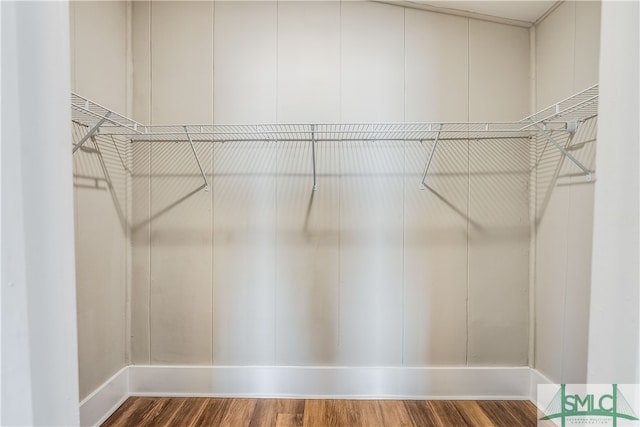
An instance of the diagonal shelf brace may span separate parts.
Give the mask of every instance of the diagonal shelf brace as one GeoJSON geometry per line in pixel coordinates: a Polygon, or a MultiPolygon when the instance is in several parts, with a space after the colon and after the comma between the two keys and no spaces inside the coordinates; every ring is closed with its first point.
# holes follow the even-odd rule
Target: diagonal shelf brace
{"type": "Polygon", "coordinates": [[[97,132],[100,127],[108,118],[111,114],[111,111],[108,111],[102,119],[92,127],[84,137],[75,145],[74,146],[72,150],[72,154],[76,152],[83,144],[97,132]]]}
{"type": "Polygon", "coordinates": [[[439,124],[435,140],[434,145],[427,161],[422,175],[420,189],[423,190],[426,188],[426,183],[425,183],[428,171],[433,158],[437,147],[439,142],[440,133],[442,128],[439,124]]]}
{"type": "Polygon", "coordinates": [[[316,148],[315,129],[315,125],[311,124],[311,137],[312,155],[313,177],[313,191],[317,191],[318,187],[317,185],[316,168],[316,148]]]}
{"type": "Polygon", "coordinates": [[[119,158],[119,159],[124,171],[132,175],[132,171],[127,167],[118,147],[114,137],[111,134],[111,140],[114,148],[119,158]]]}
{"type": "Polygon", "coordinates": [[[97,140],[93,134],[90,138],[95,147],[95,148],[100,165],[103,171],[104,178],[106,183],[119,219],[123,228],[126,229],[127,225],[127,221],[122,209],[112,180],[108,169],[104,160],[104,157],[101,151],[97,140]]]}
{"type": "MultiPolygon", "coordinates": [[[[570,153],[567,149],[557,142],[551,137],[552,131],[546,131],[538,124],[534,124],[534,126],[543,133],[548,142],[555,146],[563,155],[574,163],[578,167],[583,171],[586,176],[587,181],[592,181],[593,177],[593,171],[590,170],[585,166],[570,153]]],[[[578,123],[576,129],[571,132],[570,133],[569,139],[570,142],[577,131],[578,123]]]]}
{"type": "Polygon", "coordinates": [[[187,126],[184,126],[185,133],[187,137],[193,154],[201,174],[204,181],[204,191],[208,191],[209,189],[209,185],[202,167],[199,158],[195,149],[193,143],[192,139],[188,131],[187,126]]]}

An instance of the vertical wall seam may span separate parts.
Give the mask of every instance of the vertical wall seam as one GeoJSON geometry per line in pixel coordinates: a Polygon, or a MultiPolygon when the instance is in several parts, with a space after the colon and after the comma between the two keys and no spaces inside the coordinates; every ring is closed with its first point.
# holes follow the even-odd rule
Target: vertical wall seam
{"type": "MultiPolygon", "coordinates": [[[[131,364],[132,354],[131,340],[132,322],[132,235],[130,225],[125,228],[125,251],[126,253],[125,276],[125,365],[131,364]]],[[[125,35],[126,69],[126,83],[125,94],[127,105],[127,115],[131,118],[133,111],[133,67],[132,44],[132,21],[133,5],[130,1],[126,1],[126,31],[125,35]]],[[[127,221],[124,222],[130,224],[132,219],[132,207],[129,202],[131,196],[132,198],[132,182],[128,173],[125,169],[125,209],[127,221]]],[[[130,155],[126,157],[127,166],[131,168],[129,164],[130,155]]],[[[132,147],[131,144],[126,153],[132,153],[132,147]]]]}
{"type": "MultiPolygon", "coordinates": [[[[152,269],[152,258],[151,254],[152,248],[151,243],[152,221],[149,221],[148,227],[148,265],[147,292],[147,337],[149,366],[151,363],[151,291],[152,269]]],[[[148,188],[148,217],[151,218],[152,208],[152,181],[151,177],[152,173],[152,147],[151,142],[148,142],[148,188]]]]}
{"type": "MultiPolygon", "coordinates": [[[[401,355],[401,365],[405,366],[405,314],[406,284],[405,263],[406,251],[405,240],[406,218],[406,141],[403,141],[403,180],[402,223],[402,304],[401,308],[402,316],[401,324],[402,328],[401,355]]],[[[406,122],[407,116],[407,104],[406,91],[407,83],[406,79],[407,71],[407,60],[406,37],[407,30],[406,23],[407,8],[403,8],[403,50],[404,60],[403,69],[404,73],[403,78],[403,121],[406,122]]]]}
{"type": "Polygon", "coordinates": [[[126,79],[125,81],[126,117],[133,117],[133,55],[132,51],[133,45],[133,2],[130,0],[126,0],[126,16],[125,23],[126,21],[125,40],[125,55],[126,79]]]}
{"type": "MultiPolygon", "coordinates": [[[[148,263],[149,267],[147,283],[148,283],[147,290],[147,330],[148,352],[148,364],[151,365],[151,347],[151,300],[152,264],[152,221],[149,221],[148,228],[148,263]]],[[[148,41],[149,75],[149,98],[148,105],[149,123],[153,124],[153,68],[152,45],[152,28],[153,22],[152,15],[153,3],[149,0],[148,3],[149,7],[148,18],[148,41]]],[[[149,141],[148,146],[149,159],[148,196],[148,217],[151,218],[152,212],[152,145],[149,141]]]]}
{"type": "Polygon", "coordinates": [[[565,239],[566,247],[565,245],[564,276],[563,303],[562,302],[563,312],[561,347],[561,368],[560,372],[561,376],[561,381],[565,382],[565,341],[567,317],[567,295],[569,268],[568,261],[569,263],[569,231],[571,214],[570,216],[571,206],[571,191],[569,190],[567,195],[568,203],[566,214],[566,219],[565,239]]]}
{"type": "MultiPolygon", "coordinates": [[[[125,265],[123,281],[124,283],[124,347],[124,361],[126,366],[129,355],[128,346],[129,327],[128,326],[130,317],[128,307],[129,301],[128,294],[129,290],[128,258],[129,234],[128,219],[128,182],[126,169],[124,172],[124,182],[125,194],[124,207],[125,227],[124,231],[125,237],[125,246],[124,251],[125,265]]],[[[125,59],[125,86],[124,90],[125,104],[125,110],[128,117],[131,117],[129,97],[129,73],[130,69],[129,62],[129,52],[128,45],[130,38],[129,32],[130,28],[129,1],[124,4],[125,10],[125,32],[124,37],[125,59]]]]}
{"type": "MultiPolygon", "coordinates": [[[[273,286],[273,357],[274,364],[277,364],[277,324],[278,302],[277,296],[278,284],[278,177],[277,179],[278,172],[279,144],[275,140],[275,166],[274,189],[274,203],[275,207],[274,218],[274,270],[273,275],[274,279],[273,286]]],[[[278,118],[279,65],[279,1],[276,0],[275,4],[276,8],[276,23],[275,46],[275,115],[276,123],[279,123],[278,118]]]]}
{"type": "MultiPolygon", "coordinates": [[[[211,149],[211,171],[210,186],[211,232],[211,297],[210,334],[211,364],[215,364],[215,353],[214,348],[215,342],[214,338],[215,316],[215,225],[214,197],[215,159],[216,151],[212,136],[211,149]]],[[[212,80],[212,95],[211,99],[212,105],[212,122],[215,126],[215,41],[216,15],[216,0],[211,0],[212,4],[212,32],[211,36],[212,80]]]]}
{"type": "MultiPolygon", "coordinates": [[[[469,139],[467,137],[467,204],[466,208],[467,212],[466,225],[466,293],[465,305],[466,319],[465,365],[469,366],[469,355],[470,351],[469,346],[470,325],[469,312],[470,268],[470,201],[471,183],[470,154],[471,148],[469,139]]],[[[471,20],[467,18],[467,105],[467,121],[470,121],[470,111],[471,107],[470,102],[471,98],[470,89],[470,79],[471,59],[470,50],[471,52],[470,36],[471,20]]]]}
{"type": "Polygon", "coordinates": [[[74,45],[72,46],[73,52],[73,71],[74,69],[73,78],[73,90],[78,91],[77,84],[77,45],[76,47],[77,41],[77,6],[75,2],[70,2],[70,5],[73,9],[73,13],[74,17],[72,25],[73,33],[73,37],[74,45]]]}
{"type": "MultiPolygon", "coordinates": [[[[342,186],[342,144],[331,143],[334,144],[334,152],[337,151],[338,155],[338,180],[337,184],[338,192],[338,274],[337,317],[337,347],[336,352],[338,356],[340,355],[341,339],[341,312],[342,290],[342,268],[341,270],[342,258],[341,244],[342,236],[342,186]]],[[[343,30],[342,32],[343,20],[342,14],[343,10],[343,0],[339,0],[339,73],[340,73],[338,81],[339,89],[339,122],[342,123],[342,111],[343,95],[342,90],[343,68],[342,54],[343,40],[343,30]]],[[[338,364],[341,361],[337,360],[338,364]]]]}
{"type": "Polygon", "coordinates": [[[275,107],[275,122],[279,124],[278,111],[279,79],[279,0],[275,0],[275,6],[276,10],[275,13],[276,23],[275,46],[275,97],[274,101],[275,107]]]}
{"type": "MultiPolygon", "coordinates": [[[[528,366],[535,368],[536,339],[536,272],[537,250],[537,228],[536,224],[537,208],[537,167],[536,163],[537,157],[537,145],[538,141],[536,137],[531,137],[529,145],[529,163],[530,167],[529,184],[529,319],[528,366]]],[[[530,41],[529,45],[530,53],[530,89],[529,94],[530,114],[533,114],[537,109],[537,59],[536,26],[534,25],[529,30],[530,41]]]]}
{"type": "Polygon", "coordinates": [[[339,51],[339,69],[338,90],[339,94],[338,113],[339,122],[342,123],[342,101],[343,103],[342,94],[342,82],[343,78],[342,59],[342,51],[343,39],[342,24],[343,26],[342,17],[342,0],[339,0],[339,45],[338,43],[339,51]]]}
{"type": "Polygon", "coordinates": [[[576,75],[576,55],[577,33],[577,6],[575,0],[572,4],[574,9],[574,19],[573,38],[572,73],[571,79],[572,83],[572,89],[571,93],[575,93],[574,92],[576,85],[575,77],[576,75]]]}

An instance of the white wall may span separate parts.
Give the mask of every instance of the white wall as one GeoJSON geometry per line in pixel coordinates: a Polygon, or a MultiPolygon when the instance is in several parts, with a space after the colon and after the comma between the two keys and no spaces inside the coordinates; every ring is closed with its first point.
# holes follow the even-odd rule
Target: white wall
{"type": "MultiPolygon", "coordinates": [[[[471,141],[469,155],[469,194],[468,205],[470,220],[468,224],[468,361],[473,364],[492,365],[527,364],[528,332],[528,192],[528,141],[504,140],[471,141]]],[[[526,115],[528,108],[529,47],[528,31],[516,27],[469,20],[469,58],[469,121],[496,120],[518,120],[526,115]]]]}
{"type": "MultiPolygon", "coordinates": [[[[368,143],[320,144],[318,161],[319,191],[311,192],[310,147],[305,143],[201,144],[196,146],[213,188],[192,193],[202,182],[186,148],[164,143],[140,144],[134,149],[133,224],[141,224],[133,232],[132,361],[139,364],[411,365],[523,365],[527,364],[528,304],[528,145],[522,141],[458,142],[441,143],[430,173],[428,190],[420,191],[418,182],[431,144],[368,143]],[[498,256],[504,262],[498,267],[490,267],[498,256]]],[[[528,31],[524,29],[369,2],[135,2],[133,11],[134,114],[140,121],[227,123],[517,119],[528,113],[528,31]]]]}
{"type": "MultiPolygon", "coordinates": [[[[537,184],[535,202],[536,221],[535,286],[535,368],[557,383],[582,383],[586,382],[593,213],[593,197],[594,183],[586,180],[581,171],[541,137],[538,141],[536,157],[537,184]]],[[[564,2],[536,27],[536,109],[540,110],[555,102],[598,83],[600,2],[564,2]]],[[[583,124],[572,142],[576,148],[571,153],[591,170],[595,170],[596,119],[583,124]]],[[[596,181],[599,175],[596,169],[596,181]]]]}
{"type": "Polygon", "coordinates": [[[599,178],[596,182],[593,241],[594,245],[589,333],[588,381],[594,383],[640,383],[640,365],[639,307],[640,303],[638,262],[639,256],[639,154],[638,145],[639,133],[637,119],[640,115],[639,100],[639,32],[640,10],[637,2],[604,2],[602,9],[602,56],[600,62],[600,104],[598,138],[601,143],[597,161],[599,178]]]}
{"type": "MultiPolygon", "coordinates": [[[[128,312],[127,303],[128,269],[130,252],[128,239],[130,178],[124,169],[120,160],[129,161],[128,149],[118,143],[119,153],[109,139],[97,139],[102,154],[80,150],[74,154],[74,183],[76,242],[76,269],[78,302],[80,397],[83,398],[127,364],[127,324],[128,312]],[[109,192],[105,173],[99,160],[102,156],[114,190],[109,192]],[[94,177],[99,180],[97,189],[94,177]]],[[[127,114],[128,108],[127,19],[127,4],[123,1],[108,2],[70,2],[72,90],[115,111],[127,114]]],[[[73,130],[75,143],[87,130],[75,126],[73,130]]],[[[86,147],[95,150],[94,142],[87,140],[86,147]]]]}
{"type": "Polygon", "coordinates": [[[3,2],[0,6],[1,15],[2,87],[2,178],[2,251],[2,305],[0,310],[2,318],[1,424],[15,426],[54,425],[69,426],[79,424],[76,329],[73,225],[72,164],[69,140],[70,125],[69,100],[69,17],[68,3],[3,2]]]}

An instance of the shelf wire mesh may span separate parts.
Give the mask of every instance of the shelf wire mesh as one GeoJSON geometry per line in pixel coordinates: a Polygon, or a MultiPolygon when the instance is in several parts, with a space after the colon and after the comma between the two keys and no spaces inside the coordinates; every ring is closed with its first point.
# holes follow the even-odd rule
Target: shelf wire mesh
{"type": "MultiPolygon", "coordinates": [[[[207,163],[207,146],[233,142],[252,145],[256,143],[289,143],[312,142],[331,144],[350,143],[375,145],[380,142],[414,144],[433,150],[439,141],[474,141],[474,147],[485,147],[490,151],[490,145],[498,141],[520,143],[524,140],[536,147],[542,147],[549,152],[541,154],[538,162],[543,169],[549,161],[558,156],[563,157],[562,152],[549,147],[550,140],[564,146],[571,132],[567,130],[576,124],[595,123],[598,111],[598,85],[595,85],[518,121],[476,122],[413,122],[391,123],[333,123],[193,124],[144,125],[77,94],[72,94],[71,99],[74,148],[79,149],[74,157],[76,186],[102,189],[110,192],[121,220],[126,217],[126,188],[128,180],[132,179],[133,147],[138,144],[150,144],[165,147],[166,143],[181,143],[192,144],[192,156],[183,161],[204,179],[200,189],[209,187],[199,157],[204,156],[207,163]]],[[[180,144],[180,150],[189,146],[180,144]]]]}
{"type": "Polygon", "coordinates": [[[597,116],[598,102],[598,85],[593,86],[518,121],[475,122],[360,123],[345,123],[303,124],[299,123],[257,124],[208,124],[144,125],[112,111],[77,94],[72,94],[72,121],[90,129],[104,119],[97,132],[101,135],[111,135],[123,137],[133,142],[142,141],[170,141],[179,142],[196,141],[219,142],[269,142],[305,141],[328,142],[353,141],[421,141],[434,140],[437,136],[440,141],[464,139],[528,138],[546,131],[565,130],[567,122],[582,122],[597,116]]]}

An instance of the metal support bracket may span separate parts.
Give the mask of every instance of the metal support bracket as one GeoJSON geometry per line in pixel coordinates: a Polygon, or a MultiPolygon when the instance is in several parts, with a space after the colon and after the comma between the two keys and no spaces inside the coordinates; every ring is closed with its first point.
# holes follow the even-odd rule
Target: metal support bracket
{"type": "Polygon", "coordinates": [[[207,180],[200,161],[194,146],[193,143],[192,139],[188,131],[187,126],[184,126],[185,133],[187,137],[193,154],[201,174],[204,181],[204,191],[208,191],[209,189],[208,181],[207,180]]]}
{"type": "Polygon", "coordinates": [[[100,165],[103,171],[104,177],[113,202],[119,219],[123,228],[126,229],[127,225],[127,221],[119,201],[108,169],[98,143],[94,134],[90,138],[95,148],[100,165]]]}
{"type": "MultiPolygon", "coordinates": [[[[585,166],[570,153],[567,149],[557,142],[551,137],[552,131],[544,131],[542,127],[538,124],[534,124],[535,127],[543,132],[547,141],[556,147],[564,156],[570,160],[579,168],[583,171],[586,176],[587,181],[592,181],[593,177],[593,171],[590,170],[585,166]]],[[[577,122],[573,131],[569,130],[568,131],[570,134],[569,139],[569,144],[573,137],[579,126],[577,122]]]]}
{"type": "Polygon", "coordinates": [[[425,165],[421,180],[420,189],[422,190],[426,189],[426,179],[428,171],[438,144],[441,130],[441,126],[439,126],[437,132],[435,139],[433,148],[432,149],[428,159],[425,165]]]}
{"type": "Polygon", "coordinates": [[[111,139],[112,143],[115,150],[119,158],[119,159],[124,171],[132,175],[132,171],[127,167],[118,147],[114,137],[112,134],[111,139]]]}
{"type": "Polygon", "coordinates": [[[317,184],[316,169],[316,145],[317,143],[315,137],[315,125],[311,124],[311,138],[312,154],[313,176],[313,191],[316,191],[318,188],[317,184]]]}
{"type": "Polygon", "coordinates": [[[102,119],[90,129],[86,135],[76,144],[74,146],[72,150],[72,154],[82,147],[82,145],[96,133],[100,127],[108,118],[111,114],[111,111],[108,111],[102,119]]]}

